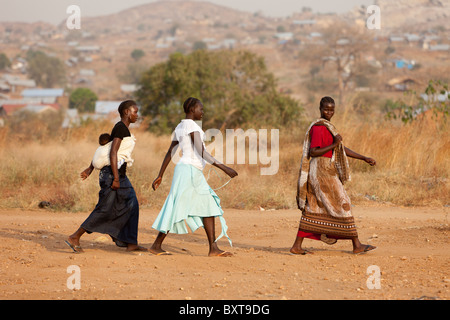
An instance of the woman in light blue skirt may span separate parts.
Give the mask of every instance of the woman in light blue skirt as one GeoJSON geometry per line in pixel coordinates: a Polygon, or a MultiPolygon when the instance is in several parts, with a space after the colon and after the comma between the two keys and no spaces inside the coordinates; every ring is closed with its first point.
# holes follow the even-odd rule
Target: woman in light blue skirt
{"type": "Polygon", "coordinates": [[[155,191],[161,183],[163,175],[174,154],[179,146],[182,151],[182,156],[175,168],[170,192],[161,210],[152,227],[160,232],[149,251],[156,255],[169,254],[161,248],[162,243],[169,232],[183,234],[188,232],[186,225],[194,232],[200,227],[204,227],[206,232],[209,244],[209,256],[231,256],[231,253],[219,249],[216,241],[225,235],[231,241],[226,233],[227,227],[220,204],[220,199],[208,184],[202,172],[207,162],[222,170],[232,178],[237,176],[237,171],[220,163],[206,151],[204,143],[205,135],[202,129],[194,122],[203,119],[203,106],[199,99],[193,98],[188,98],[183,105],[186,116],[175,129],[171,144],[162,164],[160,171],[152,186],[155,191]],[[215,233],[215,217],[219,217],[222,227],[221,235],[216,240],[215,233]]]}

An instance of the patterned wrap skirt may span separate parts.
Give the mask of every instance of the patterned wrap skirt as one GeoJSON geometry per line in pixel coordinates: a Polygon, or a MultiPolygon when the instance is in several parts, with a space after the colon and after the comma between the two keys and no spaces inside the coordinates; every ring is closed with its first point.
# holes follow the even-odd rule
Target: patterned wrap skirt
{"type": "Polygon", "coordinates": [[[351,203],[342,183],[339,178],[337,171],[334,164],[329,157],[313,157],[310,162],[307,185],[307,189],[306,204],[301,217],[299,230],[307,233],[324,234],[328,236],[334,236],[338,238],[351,238],[357,236],[356,226],[351,211],[351,203]]]}
{"type": "Polygon", "coordinates": [[[96,232],[110,235],[118,247],[125,247],[129,244],[137,244],[139,212],[139,206],[135,191],[126,175],[120,175],[120,188],[116,190],[111,189],[114,177],[110,166],[105,166],[100,171],[99,178],[99,182],[101,189],[99,193],[99,199],[97,205],[89,216],[81,226],[88,233],[96,232]]]}
{"type": "Polygon", "coordinates": [[[227,234],[227,226],[223,214],[224,212],[220,205],[220,199],[208,184],[201,170],[189,164],[179,162],[175,167],[170,191],[160,212],[152,226],[155,229],[161,232],[166,233],[184,234],[188,232],[186,225],[194,232],[200,227],[203,227],[203,218],[208,217],[219,217],[222,227],[222,231],[216,241],[225,235],[231,244],[231,241],[227,234]]]}

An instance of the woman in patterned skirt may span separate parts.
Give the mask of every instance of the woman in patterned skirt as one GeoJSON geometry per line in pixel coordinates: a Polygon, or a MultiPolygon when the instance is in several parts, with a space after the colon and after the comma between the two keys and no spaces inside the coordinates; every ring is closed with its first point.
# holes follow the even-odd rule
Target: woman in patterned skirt
{"type": "Polygon", "coordinates": [[[354,219],[351,213],[351,203],[342,183],[350,179],[347,156],[364,161],[372,166],[376,164],[375,160],[358,154],[342,145],[342,138],[330,121],[334,114],[335,108],[334,100],[329,97],[323,97],[320,102],[320,108],[321,118],[314,121],[308,128],[304,142],[298,183],[297,198],[298,207],[302,212],[298,233],[290,252],[294,254],[306,254],[312,252],[302,249],[303,238],[307,238],[324,241],[328,244],[333,244],[339,239],[348,239],[352,240],[354,254],[365,253],[374,250],[374,246],[362,244],[359,240],[354,219]]]}

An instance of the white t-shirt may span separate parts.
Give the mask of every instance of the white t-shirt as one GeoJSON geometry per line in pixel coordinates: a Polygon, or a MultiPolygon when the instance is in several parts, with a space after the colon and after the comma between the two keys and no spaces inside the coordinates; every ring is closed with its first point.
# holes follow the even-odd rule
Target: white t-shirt
{"type": "Polygon", "coordinates": [[[203,170],[206,164],[206,162],[198,153],[195,149],[191,138],[190,133],[198,131],[202,140],[203,147],[206,149],[203,141],[205,140],[205,134],[199,125],[194,121],[190,119],[183,119],[177,126],[174,131],[172,138],[173,141],[178,141],[182,152],[182,156],[179,161],[182,163],[190,164],[201,170],[203,170]]]}

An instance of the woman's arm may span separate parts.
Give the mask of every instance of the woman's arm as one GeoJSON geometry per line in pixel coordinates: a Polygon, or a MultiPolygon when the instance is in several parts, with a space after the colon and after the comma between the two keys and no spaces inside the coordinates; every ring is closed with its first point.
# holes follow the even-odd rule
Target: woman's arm
{"type": "Polygon", "coordinates": [[[152,186],[153,190],[156,190],[159,186],[161,184],[163,175],[166,169],[172,158],[173,151],[174,152],[175,152],[180,142],[176,141],[172,141],[172,142],[165,156],[163,161],[157,178],[153,181],[152,186]]]}
{"type": "Polygon", "coordinates": [[[233,169],[219,162],[205,150],[200,134],[198,131],[194,132],[190,133],[191,139],[195,149],[199,155],[201,155],[203,159],[212,165],[220,169],[232,178],[233,178],[239,174],[233,169]]]}
{"type": "Polygon", "coordinates": [[[90,166],[82,172],[81,171],[80,178],[81,176],[82,180],[84,180],[89,177],[92,172],[94,168],[92,162],[91,162],[90,166]]]}
{"type": "Polygon", "coordinates": [[[110,163],[112,171],[114,178],[113,183],[111,187],[114,191],[120,188],[119,174],[118,171],[118,159],[117,154],[121,144],[122,140],[122,139],[118,138],[114,138],[112,142],[110,154],[110,163]]]}
{"type": "Polygon", "coordinates": [[[346,155],[352,158],[365,161],[366,162],[372,166],[376,165],[376,161],[373,159],[359,154],[346,147],[345,146],[345,151],[346,155]]]}
{"type": "Polygon", "coordinates": [[[323,155],[331,150],[333,150],[342,140],[342,138],[339,134],[333,137],[333,143],[330,145],[322,148],[318,147],[311,148],[310,151],[310,156],[313,157],[318,157],[323,155]]]}
{"type": "MultiPolygon", "coordinates": [[[[312,157],[316,157],[321,156],[331,150],[332,150],[343,140],[341,136],[339,134],[333,137],[333,144],[330,145],[326,147],[321,148],[317,147],[313,148],[310,149],[310,156],[312,157]]],[[[347,157],[348,156],[355,159],[362,160],[366,162],[372,166],[376,165],[376,161],[373,159],[359,154],[344,146],[347,157]]]]}

